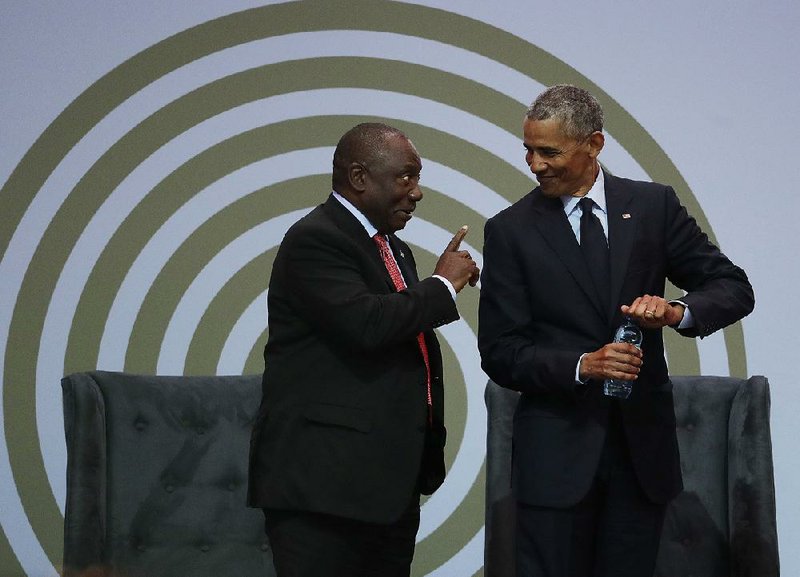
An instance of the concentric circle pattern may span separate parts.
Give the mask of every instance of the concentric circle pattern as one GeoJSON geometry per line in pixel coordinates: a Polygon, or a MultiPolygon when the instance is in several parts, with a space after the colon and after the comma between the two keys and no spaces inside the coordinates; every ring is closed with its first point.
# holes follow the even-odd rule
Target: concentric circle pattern
{"type": "MultiPolygon", "coordinates": [[[[534,187],[524,161],[518,133],[526,105],[547,84],[572,81],[596,93],[606,109],[608,140],[602,159],[611,172],[672,183],[706,231],[709,227],[677,169],[639,124],[589,79],[533,45],[489,25],[448,12],[415,5],[384,1],[331,0],[281,3],[226,16],[168,38],[123,63],[80,95],[47,129],[17,167],[0,194],[1,289],[0,330],[5,455],[0,455],[0,483],[16,486],[18,498],[3,506],[0,519],[20,564],[29,575],[52,574],[60,564],[66,465],[59,379],[69,372],[95,369],[167,374],[259,373],[267,328],[266,291],[272,261],[286,228],[327,196],[332,150],[341,134],[357,122],[379,118],[408,132],[422,154],[424,201],[402,236],[414,247],[421,274],[427,274],[457,226],[469,224],[468,248],[480,263],[483,222],[534,187]]],[[[449,474],[443,488],[424,503],[414,575],[474,575],[483,564],[483,489],[485,440],[484,384],[476,346],[478,292],[472,289],[458,297],[462,320],[441,329],[448,386],[449,474]]],[[[735,324],[720,342],[667,341],[673,372],[690,373],[714,365],[714,373],[746,374],[742,328],[735,324]]]]}

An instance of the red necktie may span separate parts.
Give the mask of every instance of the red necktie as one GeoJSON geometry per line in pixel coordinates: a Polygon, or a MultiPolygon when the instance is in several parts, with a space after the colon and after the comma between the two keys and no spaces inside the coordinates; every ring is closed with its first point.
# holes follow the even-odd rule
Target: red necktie
{"type": "MultiPolygon", "coordinates": [[[[378,247],[381,257],[397,291],[399,292],[405,289],[406,285],[386,239],[385,235],[376,234],[373,238],[378,247]]],[[[429,425],[432,421],[431,371],[428,350],[423,333],[418,333],[417,339],[422,356],[426,367],[427,385],[427,400],[429,425]]]]}

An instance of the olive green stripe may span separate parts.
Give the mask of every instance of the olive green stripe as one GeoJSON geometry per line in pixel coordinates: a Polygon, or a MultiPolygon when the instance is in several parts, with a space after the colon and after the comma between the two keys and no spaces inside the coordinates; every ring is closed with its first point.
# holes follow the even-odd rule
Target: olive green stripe
{"type": "MultiPolygon", "coordinates": [[[[216,214],[190,235],[168,261],[151,286],[137,316],[132,332],[124,369],[133,372],[155,372],[167,326],[177,306],[187,289],[210,259],[231,242],[231,231],[237,237],[239,232],[254,227],[274,216],[272,209],[273,198],[282,197],[293,211],[320,203],[320,181],[324,179],[318,175],[274,185],[243,198],[216,214]]],[[[266,288],[268,271],[264,270],[265,275],[260,286],[266,288]]]]}
{"type": "Polygon", "coordinates": [[[700,374],[700,356],[696,339],[687,338],[683,337],[674,330],[664,330],[663,334],[670,374],[675,375],[693,375],[700,374]]]}
{"type": "MultiPolygon", "coordinates": [[[[452,28],[456,20],[461,27],[468,23],[479,25],[477,21],[435,9],[400,4],[378,0],[366,1],[306,0],[302,2],[280,4],[243,11],[204,23],[161,41],[121,64],[89,87],[62,112],[37,140],[15,169],[0,191],[0,203],[7,218],[0,222],[0,246],[4,253],[17,224],[38,190],[60,161],[88,131],[128,97],[168,73],[212,53],[240,44],[273,36],[318,30],[351,29],[381,30],[415,35],[415,25],[433,16],[444,25],[430,30],[432,40],[452,28]],[[352,19],[352,13],[359,13],[359,19],[352,19]]],[[[459,35],[453,35],[454,45],[459,46],[459,35]]],[[[494,28],[495,33],[508,35],[494,28]]]]}
{"type": "Polygon", "coordinates": [[[459,505],[431,535],[416,545],[413,576],[425,575],[446,562],[465,547],[466,545],[484,525],[485,467],[485,462],[481,467],[476,479],[459,505]]]}
{"type": "Polygon", "coordinates": [[[14,230],[35,195],[50,174],[76,143],[107,115],[129,97],[163,76],[206,55],[249,41],[300,30],[305,13],[296,14],[301,3],[288,3],[240,12],[207,22],[161,41],[124,62],[94,83],[69,105],[46,129],[23,158],[0,191],[0,204],[6,217],[0,223],[0,246],[4,254],[14,230]]]}
{"type": "Polygon", "coordinates": [[[445,413],[445,421],[448,433],[445,449],[445,462],[449,465],[453,463],[461,446],[465,434],[467,399],[466,383],[462,369],[455,352],[448,341],[438,334],[437,338],[440,345],[442,357],[444,390],[446,402],[445,413]]]}
{"type": "Polygon", "coordinates": [[[268,330],[265,329],[257,340],[253,345],[247,358],[243,372],[243,374],[259,374],[263,373],[264,369],[263,349],[268,339],[268,330]]]}
{"type": "MultiPolygon", "coordinates": [[[[7,362],[3,387],[4,418],[5,434],[9,460],[17,491],[29,522],[49,560],[55,566],[60,565],[63,540],[63,518],[50,488],[41,453],[38,431],[36,427],[35,394],[35,369],[21,379],[7,362]]],[[[15,347],[9,338],[9,351],[14,351],[22,358],[26,349],[15,347]]],[[[58,381],[50,384],[54,394],[60,394],[58,381]]]]}
{"type": "MultiPolygon", "coordinates": [[[[484,465],[482,464],[473,483],[460,503],[437,528],[417,545],[412,575],[424,575],[430,572],[460,551],[483,525],[483,499],[485,491],[485,480],[484,465]]],[[[459,451],[466,450],[463,446],[468,412],[466,382],[456,353],[444,338],[440,338],[444,369],[445,396],[446,400],[445,422],[448,430],[448,437],[445,449],[445,459],[449,471],[459,451]]],[[[482,409],[473,407],[473,411],[482,409]]]]}
{"type": "MultiPolygon", "coordinates": [[[[108,313],[119,288],[132,264],[144,246],[168,218],[200,191],[224,176],[254,162],[291,150],[296,150],[308,144],[302,133],[276,125],[254,129],[217,144],[190,159],[155,186],[130,213],[108,242],[93,269],[80,300],[71,329],[66,357],[68,367],[73,370],[75,366],[94,366],[108,313]]],[[[110,150],[111,158],[118,156],[146,158],[150,151],[176,135],[171,133],[145,147],[122,146],[120,151],[110,150]]],[[[116,172],[114,181],[120,181],[127,175],[108,166],[97,172],[98,176],[116,172]]],[[[159,113],[153,117],[156,126],[163,127],[169,123],[169,118],[162,118],[159,113]]],[[[194,103],[188,102],[186,107],[190,110],[194,103]]],[[[313,125],[309,119],[301,124],[313,125]]],[[[153,133],[149,126],[142,129],[153,133]]]]}
{"type": "MultiPolygon", "coordinates": [[[[204,375],[215,374],[225,344],[234,326],[244,312],[266,288],[269,275],[277,251],[276,247],[264,253],[249,263],[239,271],[235,273],[209,304],[191,340],[187,353],[184,374],[191,375],[204,375]]],[[[266,328],[266,303],[263,303],[263,323],[266,328]]],[[[260,347],[263,348],[265,342],[260,342],[260,347]]]]}
{"type": "Polygon", "coordinates": [[[7,537],[5,528],[0,526],[0,568],[2,577],[27,577],[14,552],[12,549],[7,537]]]}
{"type": "Polygon", "coordinates": [[[722,330],[726,345],[729,370],[729,375],[741,378],[749,378],[746,362],[746,351],[742,323],[740,321],[722,330]]]}
{"type": "MultiPolygon", "coordinates": [[[[470,229],[465,241],[478,250],[482,250],[482,232],[484,217],[468,207],[454,201],[442,193],[430,189],[425,192],[423,200],[417,207],[415,214],[419,218],[453,233],[463,224],[467,224],[470,229]]],[[[412,246],[420,277],[426,277],[432,274],[439,256],[444,249],[444,245],[434,248],[436,252],[432,252],[417,245],[412,235],[401,232],[398,235],[412,246]]],[[[457,295],[457,301],[459,312],[462,318],[477,335],[478,308],[479,290],[467,286],[457,295]]]]}

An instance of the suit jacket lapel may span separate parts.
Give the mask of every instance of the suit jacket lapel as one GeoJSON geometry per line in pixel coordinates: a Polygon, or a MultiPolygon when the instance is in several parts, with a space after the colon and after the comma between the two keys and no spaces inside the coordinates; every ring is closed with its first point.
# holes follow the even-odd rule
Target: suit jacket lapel
{"type": "Polygon", "coordinates": [[[532,198],[533,209],[536,214],[533,221],[545,240],[552,248],[554,252],[562,261],[580,287],[606,322],[607,316],[606,306],[600,300],[574,233],[571,228],[560,199],[547,198],[534,191],[532,198]]]}
{"type": "Polygon", "coordinates": [[[380,276],[387,285],[387,292],[394,292],[394,285],[376,246],[375,241],[371,238],[358,220],[337,200],[331,195],[322,208],[340,230],[352,238],[357,246],[361,249],[375,268],[375,274],[380,276]]]}
{"type": "Polygon", "coordinates": [[[625,278],[637,228],[640,224],[641,216],[635,212],[635,200],[631,189],[627,187],[618,179],[605,172],[605,188],[607,208],[611,270],[611,301],[614,308],[610,311],[612,319],[616,311],[618,300],[625,278]]]}
{"type": "Polygon", "coordinates": [[[391,248],[407,286],[410,286],[418,282],[417,272],[414,266],[409,262],[401,243],[398,238],[393,234],[388,235],[389,240],[389,244],[391,248]]]}

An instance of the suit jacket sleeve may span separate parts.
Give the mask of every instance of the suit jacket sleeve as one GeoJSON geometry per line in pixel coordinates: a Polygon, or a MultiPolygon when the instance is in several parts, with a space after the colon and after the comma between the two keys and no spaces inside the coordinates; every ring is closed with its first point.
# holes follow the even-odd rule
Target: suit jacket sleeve
{"type": "Polygon", "coordinates": [[[754,309],[754,294],[745,272],[733,263],[712,243],[682,205],[673,190],[668,187],[665,197],[666,233],[668,252],[666,260],[668,278],[677,287],[688,292],[680,300],[690,307],[695,322],[695,326],[679,331],[682,335],[693,337],[697,336],[704,337],[741,319],[754,309]]]}
{"type": "Polygon", "coordinates": [[[294,309],[309,325],[346,347],[364,351],[374,350],[413,339],[420,332],[432,329],[457,319],[458,315],[455,303],[445,285],[436,278],[428,278],[412,284],[404,291],[397,293],[387,286],[391,282],[376,249],[369,238],[356,240],[334,227],[319,227],[308,230],[301,226],[292,229],[284,240],[286,254],[291,256],[282,264],[286,270],[285,280],[292,288],[289,294],[294,309]]]}

